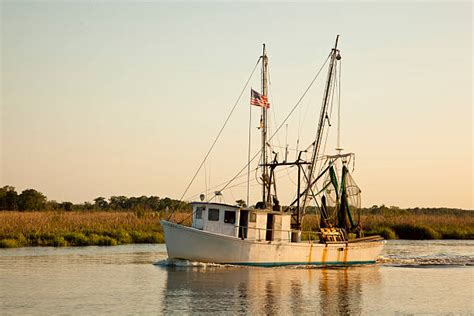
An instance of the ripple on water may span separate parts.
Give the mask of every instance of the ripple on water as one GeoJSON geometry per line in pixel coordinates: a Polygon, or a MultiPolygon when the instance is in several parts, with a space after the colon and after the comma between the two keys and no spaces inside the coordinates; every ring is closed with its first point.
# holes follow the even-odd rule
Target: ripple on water
{"type": "Polygon", "coordinates": [[[434,266],[438,267],[445,266],[474,266],[474,256],[418,256],[420,257],[412,256],[392,256],[382,256],[378,258],[377,263],[384,265],[401,266],[411,266],[409,267],[418,266],[422,267],[429,266],[434,266]]]}

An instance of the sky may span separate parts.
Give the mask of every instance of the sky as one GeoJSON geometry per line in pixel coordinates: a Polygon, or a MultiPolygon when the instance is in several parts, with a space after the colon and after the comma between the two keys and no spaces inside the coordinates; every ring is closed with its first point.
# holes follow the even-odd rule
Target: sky
{"type": "MultiPolygon", "coordinates": [[[[353,177],[362,189],[363,206],[381,205],[405,207],[450,207],[474,209],[472,67],[472,2],[361,2],[357,1],[276,3],[270,2],[201,2],[76,1],[60,2],[1,1],[0,184],[15,186],[19,191],[33,187],[56,201],[88,202],[99,196],[125,195],[130,196],[151,195],[180,198],[217,134],[255,65],[265,42],[268,50],[270,75],[271,129],[279,125],[300,97],[328,55],[336,35],[340,33],[341,67],[341,142],[346,151],[357,153],[353,177]]],[[[185,196],[189,200],[204,191],[211,192],[236,174],[247,162],[249,117],[251,111],[252,154],[259,148],[259,108],[249,108],[250,87],[260,89],[260,73],[257,69],[210,157],[185,196]]],[[[297,148],[306,147],[314,138],[326,73],[325,69],[286,125],[272,142],[274,146],[297,148]]],[[[294,169],[278,173],[280,201],[288,202],[294,194],[294,169]]],[[[230,203],[246,196],[245,176],[238,179],[235,186],[223,192],[223,200],[230,203]]],[[[260,191],[252,171],[251,202],[257,202],[260,191]]],[[[329,154],[335,151],[333,131],[325,149],[329,154]]],[[[290,159],[294,159],[296,152],[290,151],[290,159]]]]}

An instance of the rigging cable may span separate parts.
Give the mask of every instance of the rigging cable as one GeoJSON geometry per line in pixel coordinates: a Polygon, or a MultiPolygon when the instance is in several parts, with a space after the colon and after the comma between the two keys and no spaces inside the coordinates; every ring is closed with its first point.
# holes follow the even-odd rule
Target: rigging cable
{"type": "MultiPolygon", "coordinates": [[[[246,181],[244,181],[228,186],[227,189],[238,187],[242,187],[245,183],[246,185],[246,181]]],[[[249,186],[255,186],[260,185],[262,184],[258,182],[254,179],[252,180],[251,181],[251,185],[249,186]]],[[[283,171],[283,170],[291,168],[291,167],[292,166],[280,169],[282,171],[275,171],[276,174],[283,171]]],[[[286,176],[284,175],[282,175],[275,179],[280,179],[286,176]]],[[[258,171],[258,167],[256,170],[258,171]]]]}
{"type": "MultiPolygon", "coordinates": [[[[208,188],[208,191],[210,191],[214,189],[218,188],[227,183],[227,181],[225,181],[218,184],[208,188]]],[[[186,197],[185,200],[193,200],[199,197],[202,192],[200,192],[200,193],[189,196],[186,197]]],[[[248,173],[243,173],[237,178],[242,178],[248,175],[246,174],[248,173]]],[[[254,169],[251,169],[251,172],[255,171],[253,170],[258,170],[258,167],[254,169]]],[[[252,179],[251,182],[253,181],[252,179]]]]}
{"type": "Polygon", "coordinates": [[[208,164],[204,164],[204,171],[205,187],[205,194],[207,197],[208,193],[207,178],[207,170],[206,165],[208,164]]]}
{"type": "MultiPolygon", "coordinates": [[[[194,210],[193,212],[178,222],[177,223],[177,224],[181,224],[190,218],[194,215],[194,210]]],[[[227,189],[231,189],[235,187],[238,187],[246,183],[246,181],[244,181],[227,187],[227,189]]],[[[209,202],[218,196],[214,194],[214,196],[210,199],[207,201],[209,202]]],[[[259,181],[255,181],[258,183],[252,184],[252,186],[260,185],[261,184],[257,182],[259,181]]],[[[230,194],[235,198],[232,193],[231,190],[229,190],[230,194]]],[[[287,167],[280,170],[291,168],[292,167],[287,167]]],[[[255,170],[257,172],[258,170],[258,166],[255,170]]],[[[279,177],[276,179],[280,179],[282,177],[279,177]]],[[[223,190],[224,189],[220,190],[223,191],[223,190]]],[[[253,179],[252,182],[254,181],[253,179]]],[[[221,197],[222,199],[222,194],[221,197]]],[[[171,215],[173,214],[172,212],[171,215]]]]}
{"type": "MultiPolygon", "coordinates": [[[[286,133],[285,148],[284,146],[285,152],[283,156],[284,156],[285,161],[286,163],[287,155],[287,144],[288,128],[288,124],[286,124],[286,133]]],[[[277,122],[275,110],[272,110],[273,118],[273,122],[275,126],[277,126],[277,122]]],[[[268,70],[268,76],[270,88],[272,86],[270,70],[268,70]]],[[[277,135],[277,141],[280,149],[282,149],[280,138],[278,134],[277,135]]],[[[293,185],[297,185],[296,184],[291,178],[288,170],[287,169],[287,174],[289,179],[292,183],[293,185]]],[[[273,105],[274,105],[274,100],[272,92],[272,89],[269,89],[269,93],[271,97],[273,105]]],[[[270,145],[271,149],[273,150],[278,147],[274,145],[270,145]]],[[[275,109],[275,106],[273,106],[273,109],[275,109]]],[[[276,196],[276,191],[275,194],[276,196]]]]}
{"type": "MultiPolygon", "coordinates": [[[[328,120],[331,120],[332,118],[333,105],[334,97],[334,92],[336,88],[337,82],[337,80],[331,90],[330,99],[331,107],[330,105],[329,115],[326,114],[328,118],[328,120]]],[[[324,144],[322,148],[322,153],[326,152],[326,149],[328,140],[329,132],[329,128],[327,128],[325,132],[324,140],[324,144]]],[[[322,158],[321,161],[321,165],[319,169],[319,171],[320,173],[323,169],[325,164],[322,158]]],[[[334,75],[336,78],[336,72],[337,68],[335,68],[334,71],[334,75]]]]}
{"type": "MultiPolygon", "coordinates": [[[[331,56],[330,53],[304,92],[292,109],[280,125],[270,137],[268,140],[269,141],[274,137],[299,105],[310,89],[324,68],[331,56]]],[[[207,157],[210,153],[232,113],[241,97],[261,59],[260,57],[244,87],[229,115],[220,131],[218,136],[214,142],[210,149],[206,155],[203,162],[204,162],[207,157]]],[[[227,188],[236,178],[240,177],[241,173],[246,169],[250,163],[254,161],[257,156],[261,153],[260,149],[245,166],[238,171],[236,175],[225,184],[219,191],[221,192],[227,188]]],[[[202,166],[202,162],[201,165],[183,194],[182,199],[189,189],[197,174],[202,166]]],[[[178,224],[180,224],[191,217],[194,213],[193,211],[189,216],[181,220],[178,224]]],[[[168,216],[168,220],[170,219],[173,213],[173,212],[168,216]]],[[[210,200],[212,200],[216,195],[213,196],[210,200]]]]}
{"type": "Polygon", "coordinates": [[[261,59],[261,57],[259,57],[256,64],[253,69],[238,97],[226,119],[223,125],[219,131],[214,141],[209,149],[200,165],[189,183],[182,195],[180,199],[181,200],[182,200],[188,191],[205,162],[212,151],[214,147],[221,135],[228,122],[240,100],[246,89],[261,59]]]}
{"type": "MultiPolygon", "coordinates": [[[[270,137],[267,141],[270,141],[286,122],[291,115],[292,115],[295,110],[300,104],[303,99],[310,89],[330,58],[332,54],[329,54],[325,61],[302,95],[289,113],[280,125],[270,137]]],[[[230,180],[227,183],[220,191],[222,191],[226,189],[228,185],[234,181],[247,167],[247,163],[243,168],[239,170],[237,174],[230,180]]],[[[250,163],[260,154],[261,150],[259,150],[253,157],[250,161],[250,163]]]]}

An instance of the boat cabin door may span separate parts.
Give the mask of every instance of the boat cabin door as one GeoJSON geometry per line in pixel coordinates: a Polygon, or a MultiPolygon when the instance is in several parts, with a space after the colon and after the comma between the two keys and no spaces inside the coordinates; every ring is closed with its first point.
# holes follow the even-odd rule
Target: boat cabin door
{"type": "Polygon", "coordinates": [[[272,214],[267,214],[267,218],[266,233],[266,241],[272,241],[273,239],[274,220],[274,215],[272,214]]]}
{"type": "Polygon", "coordinates": [[[239,226],[238,237],[242,239],[246,239],[247,238],[248,224],[249,215],[249,211],[245,210],[241,210],[240,213],[239,226]]]}

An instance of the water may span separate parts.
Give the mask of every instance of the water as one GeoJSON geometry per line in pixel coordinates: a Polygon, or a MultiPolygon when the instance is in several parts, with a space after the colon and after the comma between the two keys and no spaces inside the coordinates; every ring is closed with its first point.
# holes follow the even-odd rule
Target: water
{"type": "Polygon", "coordinates": [[[349,314],[474,314],[474,241],[389,241],[377,265],[332,269],[302,267],[260,268],[228,266],[183,262],[167,262],[165,245],[130,245],[110,247],[0,249],[0,315],[37,314],[179,314],[202,313],[229,314],[319,314],[326,315],[349,314]]]}

